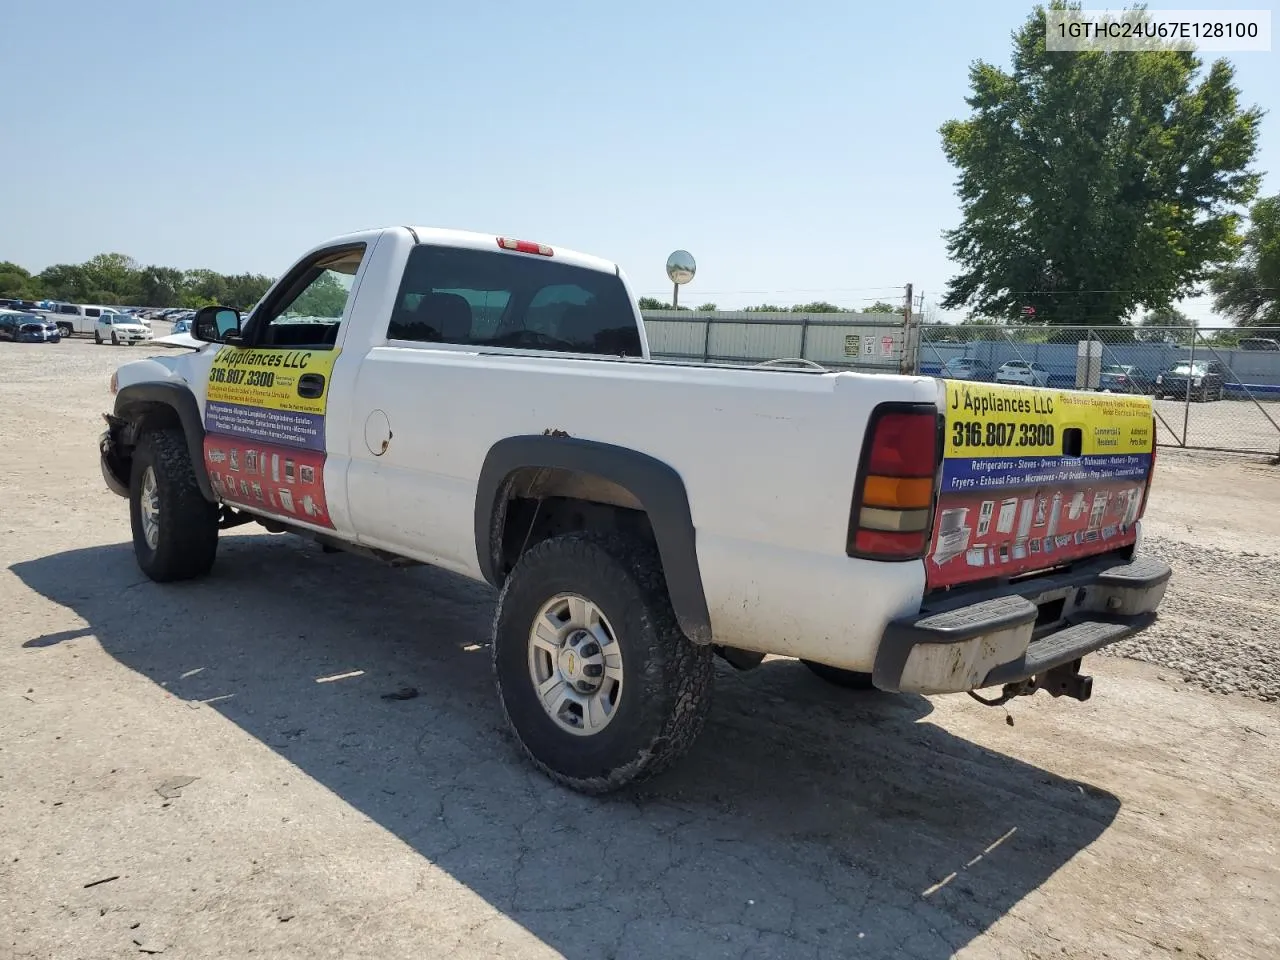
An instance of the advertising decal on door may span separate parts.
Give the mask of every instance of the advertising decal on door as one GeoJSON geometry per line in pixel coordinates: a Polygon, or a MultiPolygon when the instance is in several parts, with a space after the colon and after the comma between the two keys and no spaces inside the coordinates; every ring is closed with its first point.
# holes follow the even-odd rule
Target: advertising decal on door
{"type": "Polygon", "coordinates": [[[325,421],[330,376],[339,352],[290,349],[244,349],[226,346],[218,351],[210,370],[205,419],[205,464],[216,494],[228,502],[320,526],[332,527],[324,489],[325,421]]]}
{"type": "Polygon", "coordinates": [[[1151,404],[1146,398],[1000,387],[946,380],[946,432],[937,521],[926,565],[930,588],[1034,571],[1133,543],[1154,441],[1151,404]],[[1064,456],[1064,430],[1079,429],[1080,455],[1064,456]]]}

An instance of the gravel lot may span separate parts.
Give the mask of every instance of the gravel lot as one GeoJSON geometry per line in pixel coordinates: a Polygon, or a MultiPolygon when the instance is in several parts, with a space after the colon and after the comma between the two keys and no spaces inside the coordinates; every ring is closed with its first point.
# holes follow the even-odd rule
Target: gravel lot
{"type": "Polygon", "coordinates": [[[103,489],[94,447],[113,366],[146,353],[77,341],[47,346],[0,345],[0,952],[17,958],[196,957],[336,957],[807,958],[1267,958],[1280,957],[1280,708],[1280,600],[1280,469],[1249,459],[1161,451],[1146,544],[1175,566],[1175,580],[1156,627],[1117,656],[1090,658],[1096,693],[1087,705],[1036,696],[993,711],[962,697],[922,698],[836,692],[787,659],[741,674],[722,668],[710,723],[692,755],[672,773],[622,797],[597,802],[561,791],[528,769],[505,736],[484,648],[493,599],[488,589],[430,569],[393,570],[245,527],[226,536],[213,577],[164,589],[145,580],[131,560],[126,505],[103,489]],[[422,691],[413,701],[382,698],[405,685],[422,691]]]}

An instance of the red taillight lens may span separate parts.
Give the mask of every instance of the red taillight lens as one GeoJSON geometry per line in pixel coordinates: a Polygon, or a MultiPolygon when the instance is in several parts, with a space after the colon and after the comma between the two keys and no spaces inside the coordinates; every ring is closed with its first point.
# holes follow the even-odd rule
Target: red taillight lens
{"type": "Polygon", "coordinates": [[[937,409],[929,404],[885,404],[873,410],[863,451],[859,478],[854,494],[847,541],[847,554],[864,559],[897,560],[917,559],[927,553],[933,518],[937,468],[941,450],[937,409]]]}
{"type": "Polygon", "coordinates": [[[933,476],[937,447],[936,410],[927,412],[898,412],[883,414],[874,423],[874,433],[867,469],[868,474],[899,477],[933,476]]]}
{"type": "Polygon", "coordinates": [[[500,248],[525,253],[535,254],[548,257],[553,256],[554,250],[547,245],[529,241],[498,237],[497,242],[500,248]]]}

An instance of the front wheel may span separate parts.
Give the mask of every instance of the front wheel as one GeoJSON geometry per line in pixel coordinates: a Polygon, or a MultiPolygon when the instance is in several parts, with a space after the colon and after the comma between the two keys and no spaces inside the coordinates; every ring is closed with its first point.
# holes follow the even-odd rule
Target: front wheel
{"type": "Polygon", "coordinates": [[[73,327],[69,324],[65,323],[56,324],[61,336],[69,338],[73,335],[74,331],[73,327]]]}
{"type": "Polygon", "coordinates": [[[118,346],[119,342],[118,335],[113,331],[111,335],[111,342],[113,346],[118,346]]]}
{"type": "Polygon", "coordinates": [[[145,433],[133,453],[129,497],[135,559],[143,572],[153,581],[166,582],[195,578],[208,573],[215,559],[218,533],[218,506],[204,499],[197,482],[185,435],[181,430],[169,428],[145,433]]]}
{"type": "Polygon", "coordinates": [[[687,750],[702,727],[709,707],[713,673],[712,647],[692,644],[677,626],[656,550],[641,542],[616,536],[574,533],[540,542],[523,555],[503,585],[494,626],[493,659],[498,690],[509,725],[528,758],[551,779],[580,792],[600,795],[657,774],[687,750]]]}
{"type": "Polygon", "coordinates": [[[98,345],[103,345],[103,340],[100,331],[95,329],[95,343],[98,345]]]}

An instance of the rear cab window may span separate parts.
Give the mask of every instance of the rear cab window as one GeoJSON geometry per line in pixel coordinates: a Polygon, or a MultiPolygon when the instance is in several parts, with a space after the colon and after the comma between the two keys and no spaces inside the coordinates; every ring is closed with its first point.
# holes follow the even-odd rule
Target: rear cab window
{"type": "Polygon", "coordinates": [[[386,336],[392,340],[497,348],[530,349],[572,353],[641,357],[642,353],[637,321],[625,286],[617,275],[540,257],[422,244],[411,250],[386,336]]]}

